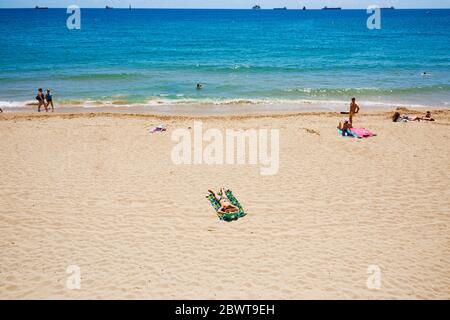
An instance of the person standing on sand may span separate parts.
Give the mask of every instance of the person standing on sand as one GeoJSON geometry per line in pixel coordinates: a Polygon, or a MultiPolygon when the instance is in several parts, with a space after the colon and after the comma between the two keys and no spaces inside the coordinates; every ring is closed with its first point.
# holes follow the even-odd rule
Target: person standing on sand
{"type": "Polygon", "coordinates": [[[41,105],[42,106],[44,106],[46,110],[47,111],[48,111],[47,106],[45,102],[45,97],[43,93],[43,89],[41,88],[39,88],[38,91],[38,93],[36,97],[36,100],[38,100],[38,112],[40,112],[41,105]]]}
{"type": "Polygon", "coordinates": [[[45,98],[47,102],[46,107],[46,111],[48,111],[48,106],[51,105],[52,111],[53,113],[54,111],[54,107],[52,99],[52,95],[50,89],[45,90],[47,91],[45,97],[45,98]]]}
{"type": "Polygon", "coordinates": [[[356,98],[353,97],[350,105],[349,120],[350,125],[353,125],[353,116],[357,113],[359,112],[360,108],[356,102],[356,98]]]}
{"type": "Polygon", "coordinates": [[[3,111],[0,107],[0,113],[3,113],[3,111]]]}

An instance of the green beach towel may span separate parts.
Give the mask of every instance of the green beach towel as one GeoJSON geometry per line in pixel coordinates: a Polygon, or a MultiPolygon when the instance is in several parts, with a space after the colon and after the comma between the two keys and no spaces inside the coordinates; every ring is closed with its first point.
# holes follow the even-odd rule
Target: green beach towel
{"type": "Polygon", "coordinates": [[[211,193],[206,197],[210,202],[212,206],[216,212],[220,220],[226,221],[229,222],[237,220],[243,217],[247,214],[244,211],[244,210],[239,202],[234,196],[230,190],[226,190],[225,192],[227,197],[230,201],[232,205],[236,206],[239,210],[238,212],[228,213],[222,214],[217,212],[220,208],[221,206],[219,202],[211,193]]]}

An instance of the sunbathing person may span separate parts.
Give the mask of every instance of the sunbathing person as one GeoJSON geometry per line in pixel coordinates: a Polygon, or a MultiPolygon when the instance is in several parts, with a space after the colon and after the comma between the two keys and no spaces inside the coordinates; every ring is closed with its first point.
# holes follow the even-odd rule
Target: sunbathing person
{"type": "Polygon", "coordinates": [[[225,189],[221,188],[220,192],[222,192],[220,196],[212,190],[208,190],[216,199],[219,203],[222,206],[216,211],[221,214],[238,212],[240,210],[236,206],[232,205],[230,201],[226,195],[225,189]]]}
{"type": "Polygon", "coordinates": [[[402,122],[415,121],[419,121],[423,119],[420,117],[411,117],[407,115],[403,115],[403,117],[399,112],[395,112],[392,118],[393,122],[402,122]]]}
{"type": "Polygon", "coordinates": [[[340,121],[337,128],[342,131],[342,136],[348,136],[352,135],[350,131],[353,128],[348,119],[343,119],[345,120],[340,121]]]}

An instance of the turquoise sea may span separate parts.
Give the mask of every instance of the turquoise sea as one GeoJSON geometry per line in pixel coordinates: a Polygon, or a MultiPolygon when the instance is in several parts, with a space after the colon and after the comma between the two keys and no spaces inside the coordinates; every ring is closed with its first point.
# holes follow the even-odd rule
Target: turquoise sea
{"type": "Polygon", "coordinates": [[[450,10],[381,10],[381,30],[370,30],[365,26],[368,15],[365,10],[324,11],[320,10],[207,10],[81,9],[81,30],[68,30],[66,9],[35,10],[31,9],[0,9],[0,107],[18,108],[33,100],[38,87],[51,88],[57,105],[69,105],[82,107],[139,105],[151,108],[156,105],[223,104],[261,104],[278,106],[284,103],[303,105],[322,104],[333,108],[355,96],[366,105],[419,105],[449,107],[450,99],[450,10]],[[204,85],[203,90],[195,90],[198,82],[204,85]]]}

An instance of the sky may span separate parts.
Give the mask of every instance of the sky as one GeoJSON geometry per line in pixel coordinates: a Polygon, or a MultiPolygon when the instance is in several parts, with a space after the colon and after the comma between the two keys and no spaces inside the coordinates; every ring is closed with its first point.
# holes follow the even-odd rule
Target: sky
{"type": "Polygon", "coordinates": [[[105,7],[106,4],[117,8],[122,7],[127,7],[131,4],[133,7],[140,8],[250,8],[257,3],[263,8],[270,9],[276,7],[287,7],[293,9],[299,8],[305,6],[308,8],[321,8],[324,6],[339,6],[343,8],[366,8],[370,5],[378,4],[382,7],[394,6],[397,8],[450,8],[450,0],[0,0],[0,8],[29,8],[37,5],[50,7],[63,8],[73,4],[80,6],[81,8],[96,7],[105,7]]]}

